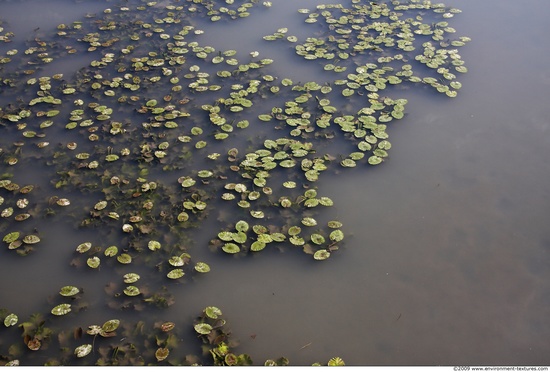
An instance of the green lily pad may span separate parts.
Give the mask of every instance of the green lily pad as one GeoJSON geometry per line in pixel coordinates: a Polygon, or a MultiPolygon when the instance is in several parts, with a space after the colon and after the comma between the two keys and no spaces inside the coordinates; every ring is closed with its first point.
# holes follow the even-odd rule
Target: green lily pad
{"type": "Polygon", "coordinates": [[[68,314],[71,310],[71,304],[69,304],[63,303],[56,306],[51,310],[51,312],[53,315],[60,316],[68,314]]]}
{"type": "Polygon", "coordinates": [[[303,225],[311,227],[311,226],[315,226],[317,225],[317,221],[313,218],[311,217],[304,217],[301,222],[302,222],[303,225]]]}
{"type": "Polygon", "coordinates": [[[152,240],[148,242],[148,246],[149,250],[154,251],[159,250],[161,247],[161,243],[157,241],[153,240],[152,240]]]}
{"type": "Polygon", "coordinates": [[[247,221],[239,220],[235,225],[235,230],[245,232],[247,232],[250,227],[250,226],[247,221]]]}
{"type": "Polygon", "coordinates": [[[117,261],[121,263],[122,264],[127,264],[131,263],[132,259],[132,257],[128,254],[124,253],[118,256],[117,257],[117,261]]]}
{"type": "Polygon", "coordinates": [[[90,268],[95,269],[99,267],[100,263],[100,258],[96,256],[92,257],[87,259],[87,264],[90,268]]]}
{"type": "Polygon", "coordinates": [[[329,236],[330,240],[334,242],[338,242],[344,239],[344,235],[342,231],[337,229],[337,230],[332,231],[329,236]]]}
{"type": "Polygon", "coordinates": [[[104,332],[108,333],[113,332],[118,328],[120,324],[120,320],[116,319],[112,319],[104,323],[101,328],[104,332]]]}
{"type": "Polygon", "coordinates": [[[207,264],[203,262],[197,262],[194,267],[195,270],[200,273],[206,273],[210,271],[210,266],[207,264]]]}
{"type": "Polygon", "coordinates": [[[384,159],[378,156],[372,155],[374,156],[369,157],[368,162],[370,163],[368,164],[375,165],[380,164],[383,160],[384,159]]]}
{"type": "Polygon", "coordinates": [[[252,251],[260,251],[264,249],[266,247],[266,243],[259,241],[255,241],[251,244],[250,249],[252,251]]]}
{"type": "Polygon", "coordinates": [[[92,243],[90,242],[86,242],[79,244],[76,249],[76,251],[80,253],[84,253],[91,249],[92,245],[92,243]]]}
{"type": "Polygon", "coordinates": [[[8,327],[16,325],[18,321],[18,318],[16,314],[10,313],[12,314],[7,315],[5,319],[4,318],[4,323],[5,327],[8,327]]]}
{"type": "Polygon", "coordinates": [[[314,244],[319,245],[320,245],[325,243],[325,238],[321,235],[317,233],[315,233],[311,235],[311,240],[314,244]]]}
{"type": "Polygon", "coordinates": [[[167,277],[171,279],[178,279],[184,276],[185,274],[183,270],[181,269],[174,269],[169,272],[168,271],[167,277]]]}
{"type": "Polygon", "coordinates": [[[66,297],[70,297],[75,295],[79,293],[80,291],[77,287],[73,286],[66,286],[62,287],[59,293],[61,293],[59,294],[66,297]]]}
{"type": "Polygon", "coordinates": [[[123,281],[128,284],[136,282],[140,279],[140,275],[139,275],[135,273],[128,273],[123,276],[123,281]]]}
{"type": "Polygon", "coordinates": [[[212,319],[217,319],[222,315],[222,311],[217,307],[213,306],[209,306],[205,308],[204,311],[207,316],[208,317],[212,319]]]}
{"type": "Polygon", "coordinates": [[[326,250],[322,249],[323,250],[319,250],[314,253],[314,259],[317,260],[325,260],[330,257],[330,252],[326,250]]]}
{"type": "Polygon", "coordinates": [[[118,247],[114,246],[109,246],[111,247],[106,248],[105,252],[104,250],[104,255],[108,257],[113,257],[117,255],[118,253],[118,247]]]}
{"type": "Polygon", "coordinates": [[[196,332],[202,335],[207,335],[211,333],[213,329],[212,326],[206,323],[199,323],[195,325],[194,328],[196,332]]]}
{"type": "Polygon", "coordinates": [[[240,250],[239,246],[233,243],[227,243],[222,246],[222,250],[227,253],[232,254],[234,254],[240,252],[240,250]]]}
{"type": "Polygon", "coordinates": [[[34,235],[28,235],[23,238],[23,243],[28,244],[35,244],[41,241],[41,240],[38,236],[34,235]]]}
{"type": "Polygon", "coordinates": [[[20,238],[20,233],[18,232],[12,232],[7,234],[6,234],[3,239],[3,241],[9,244],[15,241],[20,238]]]}
{"type": "Polygon", "coordinates": [[[91,353],[92,349],[92,345],[90,344],[85,344],[75,348],[74,353],[77,358],[82,358],[86,356],[91,353]]]}
{"type": "Polygon", "coordinates": [[[141,293],[138,287],[134,286],[130,285],[132,286],[128,286],[122,291],[128,296],[133,297],[138,295],[141,293]]]}

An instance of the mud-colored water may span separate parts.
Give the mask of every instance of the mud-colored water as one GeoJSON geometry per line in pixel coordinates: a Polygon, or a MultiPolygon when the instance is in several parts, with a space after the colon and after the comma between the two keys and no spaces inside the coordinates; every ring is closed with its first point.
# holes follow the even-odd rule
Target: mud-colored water
{"type": "MultiPolygon", "coordinates": [[[[208,223],[203,228],[205,233],[194,238],[196,255],[211,265],[212,271],[200,278],[171,288],[177,302],[161,312],[161,318],[188,323],[207,305],[220,306],[236,339],[240,340],[239,352],[248,353],[256,363],[285,355],[294,365],[305,365],[339,356],[349,365],[550,365],[550,228],[550,116],[547,111],[550,86],[549,2],[542,0],[487,0],[455,0],[451,5],[464,11],[453,19],[453,27],[473,40],[460,52],[468,67],[458,97],[451,99],[426,90],[411,89],[397,93],[409,100],[405,118],[392,125],[390,159],[380,166],[341,171],[336,177],[325,176],[318,189],[336,202],[329,214],[344,223],[347,243],[328,260],[320,263],[299,252],[268,252],[236,259],[208,250],[208,223]]],[[[104,273],[98,287],[96,274],[78,274],[68,265],[74,246],[94,237],[91,231],[75,229],[69,216],[40,229],[49,247],[23,258],[2,252],[0,258],[0,306],[23,316],[52,308],[43,294],[54,294],[69,281],[85,289],[90,309],[69,322],[82,326],[121,315],[102,304],[103,285],[119,279],[122,272],[104,273]]],[[[272,8],[229,26],[215,24],[205,32],[205,43],[216,48],[237,49],[244,55],[257,49],[265,58],[282,59],[277,66],[280,75],[308,81],[316,78],[314,71],[293,61],[298,58],[286,44],[267,45],[260,37],[279,27],[293,27],[300,33],[295,8],[308,8],[322,1],[274,2],[272,8]]],[[[13,43],[20,43],[35,32],[45,32],[86,13],[100,11],[114,2],[105,2],[41,1],[27,0],[0,3],[0,18],[9,22],[16,35],[13,43]]],[[[15,331],[0,329],[0,347],[6,348],[19,337],[15,331]]],[[[146,315],[156,318],[160,315],[149,308],[140,315],[126,314],[131,319],[146,315]]],[[[55,67],[71,70],[75,65],[55,67]]]]}

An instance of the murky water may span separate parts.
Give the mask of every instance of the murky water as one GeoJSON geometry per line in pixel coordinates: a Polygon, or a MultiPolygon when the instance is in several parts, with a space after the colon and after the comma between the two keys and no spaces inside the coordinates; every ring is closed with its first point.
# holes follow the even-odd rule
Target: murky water
{"type": "MultiPolygon", "coordinates": [[[[459,51],[470,71],[460,78],[463,86],[457,98],[450,99],[427,90],[411,89],[395,93],[409,100],[404,119],[392,124],[390,159],[381,166],[339,171],[337,177],[326,176],[319,184],[319,193],[331,197],[336,202],[327,214],[343,223],[347,242],[328,260],[320,263],[293,249],[263,251],[257,255],[235,258],[207,249],[211,234],[208,221],[193,238],[195,246],[190,252],[212,266],[211,273],[169,286],[176,303],[167,309],[147,309],[138,314],[110,308],[104,289],[129,270],[109,267],[98,273],[72,268],[74,246],[88,240],[104,245],[121,238],[117,235],[97,237],[94,231],[76,228],[78,221],[68,213],[40,226],[41,239],[47,243],[25,258],[4,250],[0,255],[0,306],[25,318],[33,313],[47,311],[60,300],[52,297],[67,283],[84,288],[87,310],[79,312],[77,317],[62,320],[72,327],[85,327],[116,317],[135,322],[145,314],[156,321],[170,320],[191,327],[193,318],[207,305],[220,306],[239,345],[236,351],[249,354],[256,363],[285,356],[295,365],[306,365],[340,355],[348,365],[411,365],[550,364],[550,270],[550,230],[547,225],[550,212],[550,164],[550,115],[546,112],[550,90],[548,1],[542,0],[513,1],[509,0],[456,0],[449,4],[464,11],[453,19],[453,27],[474,40],[459,51]]],[[[294,28],[297,35],[301,32],[295,8],[307,8],[323,2],[310,0],[297,2],[274,1],[270,10],[262,9],[235,24],[216,24],[205,30],[204,43],[219,49],[237,49],[242,57],[257,49],[262,57],[282,60],[277,66],[278,75],[304,81],[319,79],[314,70],[294,61],[298,58],[287,44],[267,45],[260,37],[280,27],[294,28]]],[[[15,33],[14,46],[37,32],[51,32],[58,25],[114,5],[114,1],[48,1],[29,0],[0,3],[0,16],[15,33]]],[[[1,328],[0,337],[1,355],[20,337],[20,330],[1,328]]],[[[146,269],[141,272],[151,290],[168,284],[146,269]]],[[[44,192],[55,191],[47,179],[34,180],[44,192]]],[[[47,178],[47,171],[32,162],[25,165],[47,178]]],[[[78,70],[78,63],[54,66],[68,72],[78,70]]],[[[47,357],[33,356],[30,363],[43,364],[47,357]]],[[[19,176],[21,185],[31,182],[29,174],[19,176]]],[[[197,346],[189,346],[184,353],[199,352],[197,346]]],[[[187,345],[195,342],[191,333],[187,345]]]]}

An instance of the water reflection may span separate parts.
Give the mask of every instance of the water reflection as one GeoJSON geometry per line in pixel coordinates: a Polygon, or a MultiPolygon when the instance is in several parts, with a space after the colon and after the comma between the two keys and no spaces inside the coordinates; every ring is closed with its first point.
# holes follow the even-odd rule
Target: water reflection
{"type": "MultiPolygon", "coordinates": [[[[548,57],[548,49],[540,50],[545,41],[530,35],[544,35],[548,32],[543,13],[550,7],[546,2],[530,1],[530,7],[510,1],[462,1],[455,5],[464,10],[455,27],[475,40],[462,52],[470,70],[462,79],[464,88],[453,101],[428,92],[398,92],[408,98],[407,117],[393,128],[391,159],[382,166],[341,172],[337,177],[323,179],[319,192],[333,198],[336,204],[330,214],[344,223],[348,238],[345,246],[327,262],[318,263],[296,251],[274,251],[243,258],[225,257],[205,249],[199,255],[212,266],[212,273],[175,287],[176,305],[150,316],[187,323],[204,307],[212,304],[222,308],[240,345],[238,351],[249,353],[256,362],[285,355],[293,364],[309,364],[339,355],[349,364],[463,364],[548,364],[550,291],[548,272],[550,236],[546,227],[549,207],[547,117],[545,109],[550,72],[541,55],[548,57]],[[511,34],[508,28],[520,20],[531,27],[524,31],[517,26],[511,34]],[[517,41],[513,50],[503,33],[517,41]]],[[[83,229],[74,234],[71,220],[58,219],[44,231],[44,241],[66,236],[57,251],[54,245],[23,258],[2,254],[2,305],[23,316],[53,306],[43,295],[56,293],[71,278],[72,284],[86,288],[86,298],[92,311],[80,314],[74,325],[93,324],[120,313],[105,306],[102,286],[94,285],[97,276],[85,274],[75,279],[69,265],[73,252],[60,251],[90,239],[104,245],[114,237],[98,237],[83,229]],[[41,283],[26,278],[22,272],[32,273],[41,283]],[[17,273],[16,285],[7,285],[17,273]]],[[[274,1],[275,18],[265,13],[244,21],[243,25],[258,32],[241,33],[216,25],[205,34],[209,44],[221,49],[237,48],[241,35],[246,35],[244,54],[257,49],[267,59],[281,54],[280,45],[266,45],[256,37],[283,26],[295,10],[274,1]]],[[[2,17],[8,17],[22,35],[31,31],[19,14],[24,3],[0,4],[2,17]]],[[[83,2],[71,13],[42,26],[46,28],[97,10],[92,2],[83,2]]],[[[279,74],[309,80],[315,79],[314,69],[296,70],[290,61],[279,74]]],[[[207,247],[211,234],[208,224],[195,240],[196,247],[207,247]]],[[[112,270],[101,282],[118,281],[125,270],[112,270]]],[[[152,272],[139,272],[154,286],[159,284],[152,272]]],[[[64,6],[65,2],[50,3],[48,9],[64,6]]],[[[39,11],[27,15],[41,19],[39,11]]]]}

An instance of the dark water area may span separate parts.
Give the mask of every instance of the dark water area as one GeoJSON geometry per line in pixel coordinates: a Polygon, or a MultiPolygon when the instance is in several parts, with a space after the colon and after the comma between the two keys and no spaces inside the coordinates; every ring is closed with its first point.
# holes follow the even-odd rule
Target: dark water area
{"type": "MultiPolygon", "coordinates": [[[[364,164],[353,169],[339,168],[316,183],[318,194],[330,197],[335,203],[317,218],[342,221],[346,242],[325,261],[316,261],[291,245],[242,256],[231,256],[208,246],[221,220],[241,212],[216,207],[193,234],[190,250],[194,260],[207,262],[212,269],[208,274],[188,276],[171,283],[140,258],[129,268],[103,259],[100,271],[89,270],[73,248],[88,240],[96,246],[123,245],[129,240],[120,230],[103,235],[78,225],[89,208],[78,204],[78,193],[64,195],[50,183],[51,171],[39,157],[16,164],[30,172],[16,172],[19,185],[34,183],[40,195],[67,197],[73,201],[66,211],[37,224],[43,243],[26,257],[20,257],[3,246],[0,255],[0,306],[24,319],[37,312],[46,312],[49,325],[70,330],[118,318],[129,324],[145,319],[150,323],[170,320],[191,331],[180,334],[185,347],[170,354],[179,357],[202,351],[192,331],[192,322],[206,306],[219,306],[238,345],[235,352],[249,354],[256,365],[283,356],[293,365],[309,365],[339,356],[349,365],[550,365],[550,230],[548,226],[550,207],[550,115],[546,112],[550,93],[550,50],[548,17],[550,5],[546,0],[455,0],[446,4],[463,10],[451,20],[456,32],[473,40],[459,50],[469,72],[459,76],[462,87],[455,99],[418,86],[390,90],[391,97],[408,99],[405,117],[390,124],[391,157],[375,168],[364,164]],[[144,292],[167,287],[176,301],[166,309],[146,307],[141,312],[123,311],[111,305],[111,287],[120,285],[121,276],[131,271],[140,274],[144,292]],[[84,289],[83,310],[57,319],[48,313],[59,301],[59,288],[70,284],[84,289]]],[[[248,18],[228,23],[195,20],[205,32],[199,41],[218,50],[236,49],[239,61],[255,51],[276,61],[267,73],[300,81],[326,82],[332,78],[301,60],[288,43],[266,43],[261,37],[287,26],[290,34],[305,38],[309,34],[296,10],[326,3],[319,0],[289,2],[281,0],[268,9],[258,5],[248,18]]],[[[27,0],[0,2],[0,26],[15,33],[11,47],[20,49],[35,33],[54,33],[57,26],[119,4],[115,1],[27,0]]],[[[68,79],[97,55],[77,54],[46,67],[43,75],[65,73],[68,79]]],[[[41,365],[57,353],[53,344],[45,351],[15,353],[23,365],[41,365]]],[[[21,330],[0,325],[0,355],[8,356],[10,345],[21,341],[21,330]]],[[[233,140],[241,149],[267,134],[265,127],[257,127],[233,140]]],[[[76,133],[53,128],[46,140],[65,144],[76,133]]],[[[152,170],[157,178],[169,181],[173,176],[152,170]]],[[[13,98],[0,93],[0,106],[8,104],[13,98]]],[[[13,170],[2,160],[0,175],[13,170]]],[[[93,192],[87,195],[95,203],[103,197],[93,192]]],[[[346,145],[339,142],[332,146],[345,153],[346,145]]],[[[94,357],[72,362],[94,364],[94,357]]],[[[262,114],[262,107],[252,108],[252,115],[262,114]]],[[[93,145],[84,143],[88,151],[93,153],[93,145]]]]}

